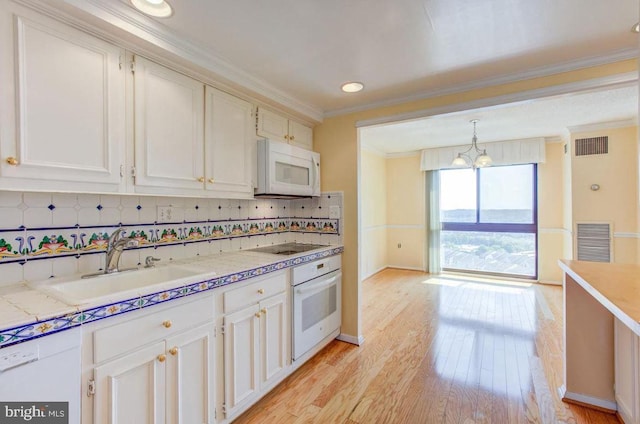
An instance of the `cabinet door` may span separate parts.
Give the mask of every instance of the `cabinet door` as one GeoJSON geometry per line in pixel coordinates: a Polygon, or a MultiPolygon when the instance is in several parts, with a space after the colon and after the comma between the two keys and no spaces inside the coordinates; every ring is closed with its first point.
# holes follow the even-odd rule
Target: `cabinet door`
{"type": "Polygon", "coordinates": [[[313,130],[309,127],[297,122],[293,121],[289,121],[289,130],[288,134],[290,143],[309,150],[313,150],[313,130]]]}
{"type": "Polygon", "coordinates": [[[620,320],[614,319],[614,334],[615,346],[614,350],[615,364],[615,396],[619,413],[623,419],[625,423],[639,423],[638,408],[638,392],[637,381],[640,376],[638,372],[638,337],[624,324],[620,320]]]}
{"type": "Polygon", "coordinates": [[[167,356],[167,422],[179,424],[204,423],[211,423],[215,422],[214,411],[215,400],[214,391],[215,387],[214,370],[214,324],[210,323],[196,328],[166,340],[167,356]]]}
{"type": "Polygon", "coordinates": [[[282,116],[269,111],[262,108],[258,108],[257,131],[258,136],[273,140],[284,142],[288,142],[288,119],[282,116]]]}
{"type": "Polygon", "coordinates": [[[259,374],[258,370],[259,364],[259,320],[260,314],[257,304],[225,316],[224,354],[225,372],[225,395],[226,417],[233,416],[244,403],[250,401],[259,388],[259,374]]]}
{"type": "Polygon", "coordinates": [[[94,424],[100,424],[104,423],[115,424],[137,423],[142,424],[159,424],[165,422],[165,342],[159,342],[145,348],[140,349],[122,357],[95,368],[94,375],[96,386],[94,414],[94,424]]]}
{"type": "Polygon", "coordinates": [[[206,189],[220,197],[233,198],[241,197],[248,198],[253,197],[253,188],[251,182],[253,161],[251,157],[250,143],[255,142],[252,123],[252,105],[245,101],[210,87],[206,87],[205,127],[206,189]]]}
{"type": "Polygon", "coordinates": [[[204,85],[186,76],[140,57],[135,57],[134,90],[136,191],[155,193],[176,193],[176,189],[199,191],[204,190],[204,138],[203,134],[204,104],[204,85]]]}
{"type": "Polygon", "coordinates": [[[72,191],[118,191],[123,184],[119,169],[124,162],[125,126],[125,71],[121,65],[125,52],[120,48],[31,11],[7,2],[0,12],[0,86],[3,92],[0,101],[0,188],[72,191]]]}
{"type": "Polygon", "coordinates": [[[272,379],[280,374],[285,368],[287,364],[287,344],[289,331],[288,330],[286,308],[286,295],[283,293],[260,302],[260,309],[261,317],[260,321],[261,329],[260,349],[261,367],[261,379],[262,383],[268,383],[272,379]]]}

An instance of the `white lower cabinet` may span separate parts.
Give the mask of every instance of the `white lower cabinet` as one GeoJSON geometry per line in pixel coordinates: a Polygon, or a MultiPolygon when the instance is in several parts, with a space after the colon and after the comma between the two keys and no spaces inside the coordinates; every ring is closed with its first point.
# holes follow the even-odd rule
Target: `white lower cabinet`
{"type": "MultiPolygon", "coordinates": [[[[259,301],[252,301],[251,292],[266,294],[266,290],[262,287],[272,283],[279,285],[281,282],[274,282],[273,278],[249,285],[241,289],[248,303],[241,309],[224,316],[224,344],[225,394],[224,410],[226,418],[232,418],[245,409],[285,376],[288,364],[289,328],[287,316],[287,295],[284,291],[259,301]]],[[[286,274],[281,274],[279,278],[284,280],[286,286],[286,274]]]]}
{"type": "Polygon", "coordinates": [[[640,375],[639,363],[640,359],[639,338],[632,330],[619,320],[615,318],[614,323],[615,355],[615,396],[618,412],[625,424],[640,424],[640,375]]]}
{"type": "Polygon", "coordinates": [[[166,380],[166,369],[164,361],[159,359],[165,355],[165,342],[160,342],[137,350],[118,359],[106,363],[95,368],[95,423],[165,423],[166,398],[164,389],[166,380]]]}
{"type": "Polygon", "coordinates": [[[171,424],[215,423],[215,327],[213,317],[213,296],[209,294],[194,301],[179,301],[179,305],[165,308],[158,312],[142,314],[123,320],[127,316],[117,318],[117,323],[93,327],[85,336],[83,351],[83,375],[87,378],[86,391],[90,396],[84,401],[83,410],[84,422],[119,424],[128,423],[171,424]]]}

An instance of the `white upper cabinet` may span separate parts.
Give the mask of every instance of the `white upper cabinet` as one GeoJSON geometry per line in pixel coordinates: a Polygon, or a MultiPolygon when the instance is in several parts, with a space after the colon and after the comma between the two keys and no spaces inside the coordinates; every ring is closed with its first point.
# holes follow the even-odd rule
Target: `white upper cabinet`
{"type": "Polygon", "coordinates": [[[143,58],[136,56],[134,74],[135,154],[135,184],[137,192],[164,193],[177,191],[170,189],[203,190],[205,178],[203,153],[204,134],[204,85],[200,82],[143,58]]]}
{"type": "Polygon", "coordinates": [[[256,132],[258,136],[273,140],[279,141],[296,145],[300,147],[312,150],[313,146],[313,139],[312,128],[286,118],[263,108],[258,108],[258,114],[256,132]]]}
{"type": "Polygon", "coordinates": [[[295,121],[289,121],[289,142],[300,147],[305,148],[311,150],[313,149],[313,130],[309,127],[295,121]]]}
{"type": "Polygon", "coordinates": [[[117,192],[123,189],[121,168],[124,164],[125,123],[125,72],[122,65],[124,50],[87,34],[9,2],[3,2],[0,11],[0,188],[9,189],[59,190],[117,192]]]}
{"type": "Polygon", "coordinates": [[[205,153],[206,189],[218,197],[224,197],[235,198],[240,197],[249,198],[253,196],[252,173],[255,166],[254,151],[251,147],[255,142],[255,135],[253,135],[252,116],[253,107],[250,103],[208,86],[205,92],[205,153]]]}

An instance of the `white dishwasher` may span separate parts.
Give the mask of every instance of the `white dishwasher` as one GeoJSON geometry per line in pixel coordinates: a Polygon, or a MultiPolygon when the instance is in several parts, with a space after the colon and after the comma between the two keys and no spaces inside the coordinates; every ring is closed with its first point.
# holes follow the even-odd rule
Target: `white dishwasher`
{"type": "Polygon", "coordinates": [[[80,351],[81,339],[80,327],[67,330],[0,349],[0,402],[69,402],[68,417],[68,424],[80,424],[81,376],[81,355],[80,351]]]}

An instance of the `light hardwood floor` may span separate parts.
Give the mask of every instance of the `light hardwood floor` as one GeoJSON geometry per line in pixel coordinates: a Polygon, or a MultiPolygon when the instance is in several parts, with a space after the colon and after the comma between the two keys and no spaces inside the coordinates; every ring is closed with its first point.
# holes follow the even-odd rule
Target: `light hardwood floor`
{"type": "Polygon", "coordinates": [[[511,283],[459,277],[434,277],[418,272],[387,269],[363,282],[361,303],[365,343],[359,347],[335,340],[233,423],[357,423],[364,424],[399,423],[417,424],[422,423],[619,423],[615,416],[562,402],[556,392],[562,381],[562,289],[558,287],[515,282],[511,283]]]}

